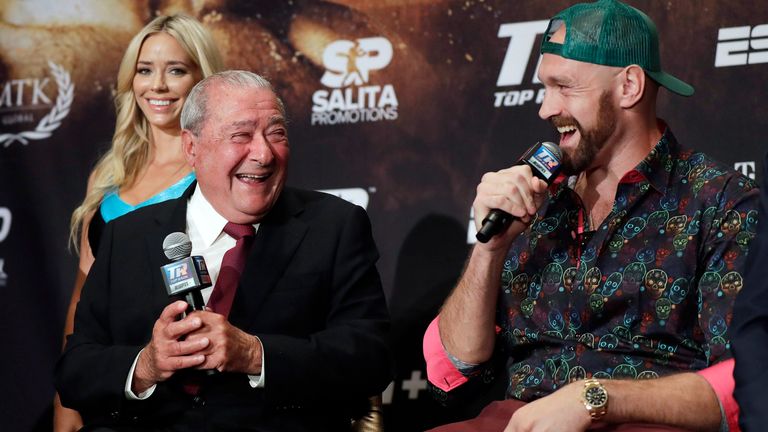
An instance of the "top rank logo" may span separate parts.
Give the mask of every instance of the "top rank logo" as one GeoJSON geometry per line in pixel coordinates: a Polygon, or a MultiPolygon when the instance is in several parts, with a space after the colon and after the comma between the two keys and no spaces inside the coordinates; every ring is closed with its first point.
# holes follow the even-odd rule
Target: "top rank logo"
{"type": "Polygon", "coordinates": [[[542,145],[536,152],[533,157],[530,161],[538,166],[540,172],[544,174],[546,178],[550,178],[553,172],[560,164],[558,160],[547,148],[542,145]]]}
{"type": "MultiPolygon", "coordinates": [[[[503,24],[499,27],[498,38],[509,38],[509,44],[497,80],[497,87],[520,86],[524,81],[530,60],[534,55],[537,62],[534,71],[530,79],[531,84],[541,84],[537,76],[540,60],[539,52],[534,52],[537,36],[544,33],[549,20],[538,20],[525,22],[503,24]]],[[[531,100],[540,105],[544,96],[544,88],[523,88],[494,92],[494,107],[522,106],[531,100]]]]}
{"type": "Polygon", "coordinates": [[[53,131],[59,127],[64,119],[69,113],[74,97],[74,88],[68,71],[59,65],[49,61],[50,70],[57,87],[57,95],[53,101],[46,90],[51,82],[50,78],[35,78],[13,79],[0,84],[0,120],[4,131],[8,131],[10,125],[28,125],[28,127],[20,126],[16,132],[10,132],[0,133],[0,147],[7,147],[16,142],[26,145],[32,140],[38,140],[45,139],[51,136],[53,131]],[[45,114],[38,120],[36,126],[32,127],[35,121],[35,113],[45,109],[45,114]]]}
{"type": "Polygon", "coordinates": [[[313,103],[311,121],[311,125],[327,125],[376,121],[397,119],[398,100],[393,85],[369,85],[371,72],[383,69],[391,62],[393,51],[391,42],[382,36],[353,40],[337,40],[326,47],[323,54],[323,61],[326,71],[321,79],[321,83],[332,90],[319,89],[312,96],[313,103]]]}

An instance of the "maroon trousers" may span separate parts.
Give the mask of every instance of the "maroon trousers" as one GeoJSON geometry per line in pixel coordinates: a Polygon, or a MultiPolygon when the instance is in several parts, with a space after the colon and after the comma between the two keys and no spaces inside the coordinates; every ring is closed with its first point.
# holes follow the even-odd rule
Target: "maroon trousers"
{"type": "MultiPolygon", "coordinates": [[[[519,408],[525,405],[525,403],[517,400],[512,399],[503,401],[495,401],[486,406],[478,416],[470,420],[444,425],[430,430],[427,432],[502,432],[507,425],[513,413],[519,408]]],[[[608,425],[604,424],[600,425],[596,424],[588,430],[600,432],[648,432],[655,431],[678,432],[685,432],[685,430],[668,426],[649,424],[633,423],[635,424],[608,425]]]]}

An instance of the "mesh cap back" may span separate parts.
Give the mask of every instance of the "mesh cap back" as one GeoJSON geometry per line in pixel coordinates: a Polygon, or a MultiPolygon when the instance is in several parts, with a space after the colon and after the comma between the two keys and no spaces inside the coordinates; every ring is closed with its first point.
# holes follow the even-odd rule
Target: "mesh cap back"
{"type": "Polygon", "coordinates": [[[580,3],[566,9],[551,19],[542,44],[541,53],[548,53],[579,61],[608,66],[623,67],[635,64],[643,68],[647,74],[661,85],[678,94],[686,96],[692,95],[694,91],[693,87],[662,70],[659,51],[658,34],[656,27],[649,17],[639,10],[616,0],[599,0],[593,3],[580,3]],[[552,34],[565,25],[565,38],[563,43],[551,42],[552,34]]]}

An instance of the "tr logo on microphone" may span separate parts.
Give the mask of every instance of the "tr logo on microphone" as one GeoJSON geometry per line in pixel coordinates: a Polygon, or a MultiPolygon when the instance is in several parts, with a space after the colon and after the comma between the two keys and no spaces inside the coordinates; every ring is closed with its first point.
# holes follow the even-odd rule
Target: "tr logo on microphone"
{"type": "Polygon", "coordinates": [[[167,273],[167,276],[172,283],[176,282],[180,279],[184,278],[188,276],[188,266],[186,263],[182,263],[165,269],[167,273]]]}
{"type": "Polygon", "coordinates": [[[169,295],[173,295],[185,293],[185,290],[203,285],[204,284],[210,285],[210,280],[204,260],[199,256],[192,256],[179,261],[168,264],[161,268],[169,295]],[[194,269],[190,268],[194,265],[194,269]]]}
{"type": "Polygon", "coordinates": [[[550,178],[555,170],[559,167],[560,163],[558,158],[547,148],[544,146],[540,146],[535,152],[528,162],[536,167],[546,179],[550,178]]]}

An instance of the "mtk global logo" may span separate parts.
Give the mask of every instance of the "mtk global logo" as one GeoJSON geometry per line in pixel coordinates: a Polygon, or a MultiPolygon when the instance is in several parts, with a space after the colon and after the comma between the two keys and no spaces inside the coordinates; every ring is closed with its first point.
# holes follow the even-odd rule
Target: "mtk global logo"
{"type": "Polygon", "coordinates": [[[50,83],[50,77],[15,79],[0,84],[0,122],[6,131],[15,124],[17,131],[0,133],[0,146],[7,147],[16,142],[26,145],[32,140],[39,140],[48,138],[61,124],[64,119],[69,113],[74,96],[74,88],[69,73],[61,66],[49,61],[50,70],[58,89],[54,102],[46,93],[46,89],[50,83]],[[34,127],[35,113],[42,110],[45,112],[34,127]]]}
{"type": "Polygon", "coordinates": [[[394,88],[391,84],[379,85],[369,85],[371,71],[383,70],[390,62],[393,55],[393,47],[388,39],[381,37],[372,37],[354,40],[335,40],[324,49],[323,62],[326,70],[320,82],[329,89],[316,90],[312,98],[313,103],[311,121],[311,125],[328,125],[389,120],[395,120],[398,116],[398,101],[394,88]]]}
{"type": "Polygon", "coordinates": [[[548,20],[539,20],[526,22],[502,24],[499,28],[498,38],[510,38],[509,43],[496,83],[497,87],[515,86],[516,88],[509,90],[502,90],[494,92],[494,107],[508,107],[521,106],[531,101],[540,105],[544,97],[544,89],[540,85],[537,75],[541,56],[537,52],[534,54],[534,48],[538,36],[546,31],[548,20]],[[536,66],[529,81],[532,86],[520,87],[524,84],[525,74],[532,57],[536,59],[536,66]]]}
{"type": "Polygon", "coordinates": [[[715,60],[715,67],[741,66],[742,65],[764,63],[768,63],[768,24],[762,24],[754,27],[746,26],[723,28],[719,29],[715,60]]]}

